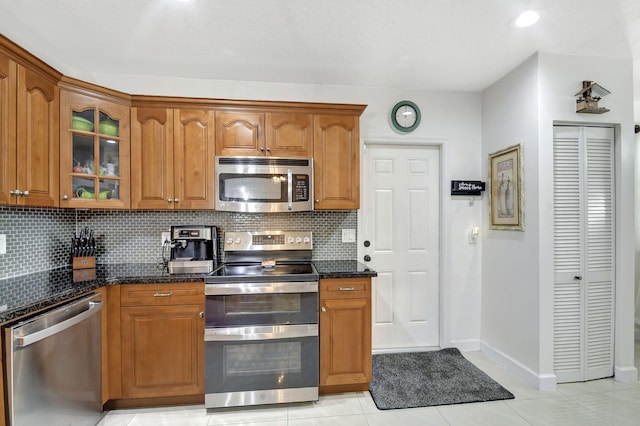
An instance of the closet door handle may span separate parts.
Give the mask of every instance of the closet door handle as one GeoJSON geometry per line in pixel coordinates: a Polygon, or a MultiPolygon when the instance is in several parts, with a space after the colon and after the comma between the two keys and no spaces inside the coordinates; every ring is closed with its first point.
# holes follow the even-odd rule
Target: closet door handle
{"type": "Polygon", "coordinates": [[[577,275],[572,278],[577,281],[580,281],[584,278],[580,275],[577,275]]]}

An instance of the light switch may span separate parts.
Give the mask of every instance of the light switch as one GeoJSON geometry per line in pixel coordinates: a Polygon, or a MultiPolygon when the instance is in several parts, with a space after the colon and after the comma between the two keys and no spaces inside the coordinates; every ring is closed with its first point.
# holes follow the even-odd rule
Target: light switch
{"type": "Polygon", "coordinates": [[[354,229],[342,229],[342,242],[345,243],[355,243],[356,241],[356,230],[354,229]]]}
{"type": "Polygon", "coordinates": [[[473,227],[468,230],[468,240],[469,244],[477,244],[478,239],[479,235],[479,227],[473,227]]]}

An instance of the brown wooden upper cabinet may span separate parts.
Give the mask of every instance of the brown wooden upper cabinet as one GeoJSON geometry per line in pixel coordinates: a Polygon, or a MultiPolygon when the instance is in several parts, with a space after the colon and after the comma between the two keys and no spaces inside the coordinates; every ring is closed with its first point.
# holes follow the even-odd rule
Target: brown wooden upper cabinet
{"type": "Polygon", "coordinates": [[[52,207],[58,206],[58,146],[59,91],[56,84],[60,76],[51,75],[42,70],[20,64],[8,53],[4,52],[2,44],[7,40],[1,38],[0,49],[0,204],[52,207]]]}
{"type": "Polygon", "coordinates": [[[69,207],[130,208],[130,146],[129,142],[130,124],[130,109],[126,103],[111,102],[104,99],[105,95],[93,94],[83,94],[74,92],[75,88],[61,90],[60,135],[60,207],[69,207]]]}
{"type": "Polygon", "coordinates": [[[314,187],[315,209],[339,210],[358,209],[360,205],[360,158],[359,115],[316,115],[314,122],[314,187]]]}
{"type": "Polygon", "coordinates": [[[132,208],[139,209],[214,209],[214,187],[215,119],[213,110],[187,109],[170,109],[147,107],[132,107],[131,112],[132,129],[131,144],[131,186],[132,208]]]}
{"type": "Polygon", "coordinates": [[[291,157],[304,157],[308,158],[313,156],[313,115],[303,113],[236,111],[217,111],[216,116],[217,127],[216,138],[216,155],[221,155],[291,157]]]}

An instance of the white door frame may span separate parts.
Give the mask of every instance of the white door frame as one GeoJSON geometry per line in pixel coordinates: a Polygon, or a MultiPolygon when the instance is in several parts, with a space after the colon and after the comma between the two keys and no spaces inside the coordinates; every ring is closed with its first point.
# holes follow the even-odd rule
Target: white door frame
{"type": "MultiPolygon", "coordinates": [[[[446,158],[446,139],[440,138],[418,139],[406,139],[388,138],[386,139],[371,139],[361,140],[360,171],[364,170],[363,165],[367,145],[379,145],[393,147],[397,146],[426,147],[436,147],[439,151],[440,192],[439,197],[439,225],[440,229],[439,236],[439,276],[438,280],[439,298],[438,304],[439,312],[439,343],[441,347],[449,342],[449,324],[445,324],[445,319],[450,317],[448,306],[450,288],[443,287],[442,282],[447,282],[445,265],[446,255],[449,251],[449,238],[445,238],[449,228],[448,207],[444,202],[444,198],[449,188],[449,184],[445,177],[449,175],[446,158]]],[[[357,211],[357,260],[361,263],[366,264],[363,259],[364,255],[363,235],[363,213],[362,208],[357,211]]],[[[360,172],[361,205],[363,205],[362,198],[364,194],[364,173],[360,172]]]]}

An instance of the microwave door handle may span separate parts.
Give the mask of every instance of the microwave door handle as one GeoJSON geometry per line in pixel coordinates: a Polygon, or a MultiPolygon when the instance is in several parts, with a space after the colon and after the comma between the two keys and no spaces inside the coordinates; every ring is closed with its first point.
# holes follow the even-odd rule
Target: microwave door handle
{"type": "Polygon", "coordinates": [[[292,173],[292,169],[288,169],[287,171],[288,183],[288,210],[292,210],[293,208],[292,201],[293,203],[293,190],[292,173]]]}

